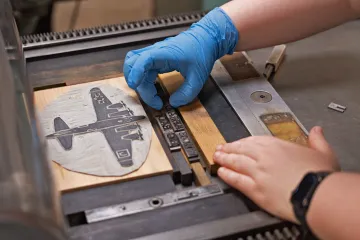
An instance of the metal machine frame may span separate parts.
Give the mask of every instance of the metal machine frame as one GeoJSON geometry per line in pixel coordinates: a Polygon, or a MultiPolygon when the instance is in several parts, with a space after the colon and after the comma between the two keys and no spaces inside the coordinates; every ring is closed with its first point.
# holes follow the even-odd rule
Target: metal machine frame
{"type": "MultiPolygon", "coordinates": [[[[117,239],[121,238],[158,239],[260,239],[297,239],[302,235],[296,226],[266,214],[243,196],[221,182],[216,177],[212,177],[213,181],[221,186],[222,194],[205,198],[189,197],[184,203],[159,207],[121,217],[89,224],[86,221],[86,211],[116,204],[133,206],[135,201],[142,201],[174,192],[188,193],[186,188],[175,186],[170,177],[165,175],[140,180],[66,193],[62,195],[63,211],[69,223],[68,233],[71,239],[117,239]]],[[[92,65],[101,66],[105,63],[113,62],[117,63],[93,76],[87,76],[91,79],[102,79],[115,75],[120,75],[122,70],[122,61],[129,50],[143,47],[168,37],[176,35],[204,16],[205,12],[195,12],[157,18],[149,20],[57,33],[49,33],[22,37],[24,52],[27,63],[28,75],[35,89],[52,88],[66,84],[66,77],[60,75],[70,69],[92,65]],[[55,77],[51,72],[57,72],[55,77]]],[[[212,79],[207,82],[199,96],[200,100],[227,141],[232,141],[252,135],[271,134],[259,118],[267,105],[259,105],[252,97],[252,93],[260,90],[270,95],[273,100],[269,104],[279,110],[291,113],[291,111],[265,78],[260,77],[254,84],[246,86],[239,84],[235,90],[226,89],[226,81],[230,81],[227,74],[220,74],[225,69],[218,60],[212,72],[212,79]]],[[[87,73],[73,75],[80,83],[87,73]]],[[[304,132],[307,132],[294,116],[295,120],[304,132]]],[[[166,140],[160,138],[160,141],[166,149],[166,140]]],[[[160,129],[154,125],[156,133],[160,136],[160,129]]]]}

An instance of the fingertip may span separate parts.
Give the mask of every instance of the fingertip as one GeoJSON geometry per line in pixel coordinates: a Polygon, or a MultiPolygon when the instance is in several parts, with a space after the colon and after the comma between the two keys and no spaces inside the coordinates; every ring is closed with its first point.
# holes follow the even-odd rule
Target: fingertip
{"type": "Polygon", "coordinates": [[[233,181],[234,183],[234,180],[238,174],[237,174],[231,170],[225,167],[220,167],[218,170],[218,176],[224,181],[228,184],[229,184],[233,186],[234,186],[233,181]]]}
{"type": "Polygon", "coordinates": [[[154,101],[152,101],[150,106],[155,109],[157,110],[161,110],[163,106],[163,103],[160,97],[159,96],[155,96],[153,100],[154,101]]]}
{"type": "Polygon", "coordinates": [[[221,144],[219,145],[217,145],[216,150],[217,151],[221,151],[223,147],[223,145],[221,144]]]}
{"type": "Polygon", "coordinates": [[[222,167],[220,167],[217,172],[218,173],[218,177],[219,175],[220,177],[225,175],[226,171],[226,168],[222,167]]]}
{"type": "Polygon", "coordinates": [[[219,163],[219,158],[221,154],[221,152],[217,151],[215,152],[213,157],[214,161],[219,163]]]}
{"type": "Polygon", "coordinates": [[[149,97],[150,96],[146,96],[146,93],[141,93],[139,92],[142,99],[146,104],[153,108],[157,110],[161,110],[163,106],[163,103],[160,97],[157,95],[149,97]]]}
{"type": "Polygon", "coordinates": [[[175,98],[172,96],[171,95],[169,101],[170,105],[174,108],[177,108],[183,105],[181,101],[179,101],[175,96],[175,98]]]}
{"type": "Polygon", "coordinates": [[[322,134],[323,132],[323,131],[322,127],[318,126],[316,126],[312,128],[312,131],[315,133],[317,133],[320,134],[318,133],[322,134]]]}

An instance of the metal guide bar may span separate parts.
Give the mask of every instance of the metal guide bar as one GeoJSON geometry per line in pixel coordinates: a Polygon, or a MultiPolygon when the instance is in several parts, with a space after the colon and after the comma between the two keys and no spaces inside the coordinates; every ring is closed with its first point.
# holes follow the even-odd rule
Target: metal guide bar
{"type": "Polygon", "coordinates": [[[85,211],[86,219],[88,223],[92,223],[106,220],[124,216],[152,210],[160,208],[179,204],[195,200],[197,200],[223,194],[222,189],[216,184],[212,184],[212,185],[174,192],[161,195],[155,197],[138,200],[122,204],[114,205],[85,211]]]}
{"type": "Polygon", "coordinates": [[[268,81],[264,77],[260,77],[248,80],[240,81],[234,81],[219,59],[217,60],[214,65],[211,75],[214,81],[237,115],[247,128],[251,135],[271,135],[271,133],[265,124],[261,120],[260,116],[272,113],[290,113],[293,117],[293,118],[302,130],[307,134],[307,130],[303,126],[283,100],[268,81]]]}
{"type": "Polygon", "coordinates": [[[160,17],[147,20],[138,21],[102,26],[74,30],[63,32],[45,33],[33,35],[22,36],[21,40],[22,40],[24,50],[28,50],[45,47],[62,45],[72,43],[98,40],[105,38],[111,38],[142,33],[146,32],[170,29],[175,29],[173,28],[188,26],[200,20],[207,12],[202,11],[200,12],[186,13],[160,17]]]}

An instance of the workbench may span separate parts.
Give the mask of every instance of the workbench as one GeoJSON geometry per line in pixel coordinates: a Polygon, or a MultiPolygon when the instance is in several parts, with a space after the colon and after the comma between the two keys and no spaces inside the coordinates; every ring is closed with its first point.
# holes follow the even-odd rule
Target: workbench
{"type": "MultiPolygon", "coordinates": [[[[139,213],[86,225],[83,212],[90,209],[133,201],[139,199],[148,198],[185,188],[174,184],[169,175],[165,174],[148,178],[71,192],[62,194],[62,203],[64,214],[70,225],[67,230],[71,239],[126,239],[135,238],[158,239],[217,239],[230,237],[268,239],[267,234],[276,237],[278,233],[288,240],[297,231],[296,227],[264,213],[240,193],[232,190],[215,177],[211,179],[222,186],[224,194],[204,199],[139,213]]],[[[360,21],[354,21],[307,39],[288,45],[287,55],[273,82],[274,87],[308,130],[315,125],[323,126],[327,137],[337,153],[344,170],[360,171],[360,153],[356,136],[360,136],[360,97],[356,92],[360,84],[357,68],[360,61],[360,46],[356,41],[360,36],[360,21]],[[336,112],[326,108],[331,101],[348,107],[345,113],[336,112]]],[[[123,59],[129,50],[145,47],[168,36],[172,36],[186,29],[190,23],[201,18],[202,13],[183,18],[174,17],[164,21],[166,28],[157,30],[136,32],[136,28],[145,27],[140,24],[129,24],[127,28],[135,28],[134,34],[109,38],[105,37],[79,42],[70,39],[82,36],[83,32],[71,32],[68,45],[45,45],[57,35],[23,37],[28,74],[35,90],[58,87],[120,76],[122,72],[123,59]],[[40,46],[28,47],[29,44],[38,42],[40,46]],[[183,23],[176,24],[177,20],[183,23]]],[[[212,81],[208,81],[198,97],[227,142],[232,141],[249,136],[249,132],[237,117],[212,81]]],[[[272,48],[247,52],[257,68],[261,73],[272,48]]],[[[110,26],[101,29],[104,34],[116,26],[110,26]]],[[[93,31],[98,33],[98,28],[93,31]]]]}

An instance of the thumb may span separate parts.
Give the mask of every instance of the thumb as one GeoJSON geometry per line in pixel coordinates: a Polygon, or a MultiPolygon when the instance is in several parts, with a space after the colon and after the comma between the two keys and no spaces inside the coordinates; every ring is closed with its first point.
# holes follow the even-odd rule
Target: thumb
{"type": "Polygon", "coordinates": [[[329,144],[326,140],[323,133],[323,129],[321,127],[317,126],[311,129],[309,136],[309,147],[320,152],[327,155],[333,155],[333,152],[329,144]]]}

